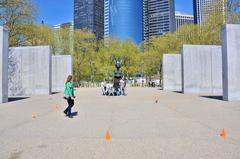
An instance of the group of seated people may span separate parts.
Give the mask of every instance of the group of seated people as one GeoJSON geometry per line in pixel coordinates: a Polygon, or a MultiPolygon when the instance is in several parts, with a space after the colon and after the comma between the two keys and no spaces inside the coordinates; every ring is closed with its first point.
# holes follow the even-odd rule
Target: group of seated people
{"type": "Polygon", "coordinates": [[[102,82],[101,85],[102,94],[105,96],[119,96],[126,95],[125,92],[126,84],[126,80],[125,82],[124,78],[122,78],[117,85],[117,86],[114,87],[114,84],[108,81],[107,82],[105,81],[102,82]]]}

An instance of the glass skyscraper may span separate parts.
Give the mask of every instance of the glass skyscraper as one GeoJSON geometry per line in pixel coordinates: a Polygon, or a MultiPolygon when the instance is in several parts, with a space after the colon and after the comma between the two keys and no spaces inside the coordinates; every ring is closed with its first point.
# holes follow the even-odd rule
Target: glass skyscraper
{"type": "Polygon", "coordinates": [[[143,38],[143,34],[142,7],[142,0],[105,0],[104,5],[105,5],[104,22],[104,30],[105,42],[109,42],[108,41],[110,37],[121,39],[119,40],[124,41],[128,39],[133,41],[134,43],[139,44],[142,42],[143,38]]]}
{"type": "Polygon", "coordinates": [[[214,11],[221,12],[224,14],[225,14],[225,0],[193,0],[194,17],[194,23],[196,24],[200,24],[205,21],[208,17],[210,13],[214,11]],[[217,7],[217,8],[215,7],[216,5],[217,7]]]}
{"type": "Polygon", "coordinates": [[[102,38],[104,34],[104,0],[74,0],[74,29],[88,29],[88,30],[93,32],[97,37],[98,38],[102,38]]]}
{"type": "Polygon", "coordinates": [[[176,30],[175,19],[175,1],[173,0],[143,0],[143,11],[144,35],[144,40],[147,40],[151,38],[152,37],[160,36],[164,34],[169,32],[173,32],[176,30]]]}

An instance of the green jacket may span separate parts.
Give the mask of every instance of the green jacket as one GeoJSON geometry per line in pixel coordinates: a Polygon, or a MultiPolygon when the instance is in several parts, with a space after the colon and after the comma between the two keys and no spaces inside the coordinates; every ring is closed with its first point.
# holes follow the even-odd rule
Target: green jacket
{"type": "Polygon", "coordinates": [[[67,82],[65,85],[65,87],[64,94],[70,97],[73,97],[74,96],[74,92],[73,83],[71,82],[67,82]]]}

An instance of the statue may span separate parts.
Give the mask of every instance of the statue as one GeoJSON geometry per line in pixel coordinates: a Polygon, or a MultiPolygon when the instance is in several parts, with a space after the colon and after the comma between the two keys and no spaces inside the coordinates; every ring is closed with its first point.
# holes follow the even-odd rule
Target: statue
{"type": "Polygon", "coordinates": [[[121,76],[122,76],[122,75],[121,71],[120,71],[123,60],[123,58],[122,58],[119,60],[118,61],[114,55],[113,58],[112,58],[115,63],[115,67],[116,69],[114,75],[114,77],[118,77],[117,78],[121,76]]]}
{"type": "Polygon", "coordinates": [[[123,62],[123,58],[119,58],[121,59],[119,60],[118,61],[114,55],[112,58],[115,63],[115,67],[116,69],[114,73],[114,86],[113,86],[115,90],[119,89],[119,83],[122,77],[122,74],[120,68],[121,70],[121,66],[123,62]]]}
{"type": "Polygon", "coordinates": [[[240,24],[240,0],[227,0],[227,23],[232,24],[237,24],[235,23],[240,24]]]}

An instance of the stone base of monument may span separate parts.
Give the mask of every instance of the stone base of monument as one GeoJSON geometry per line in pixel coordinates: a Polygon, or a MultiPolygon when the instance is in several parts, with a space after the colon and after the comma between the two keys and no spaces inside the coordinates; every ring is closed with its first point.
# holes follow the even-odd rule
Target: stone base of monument
{"type": "Polygon", "coordinates": [[[8,102],[8,31],[2,27],[0,25],[0,103],[3,103],[8,102]]]}
{"type": "Polygon", "coordinates": [[[223,99],[227,101],[240,101],[240,24],[228,24],[226,25],[225,25],[222,31],[222,49],[223,55],[222,59],[223,63],[223,99]]]}
{"type": "Polygon", "coordinates": [[[113,83],[114,81],[113,85],[114,89],[114,95],[116,96],[120,95],[118,94],[120,87],[120,81],[122,77],[122,73],[118,72],[115,72],[114,77],[113,83]]]}

